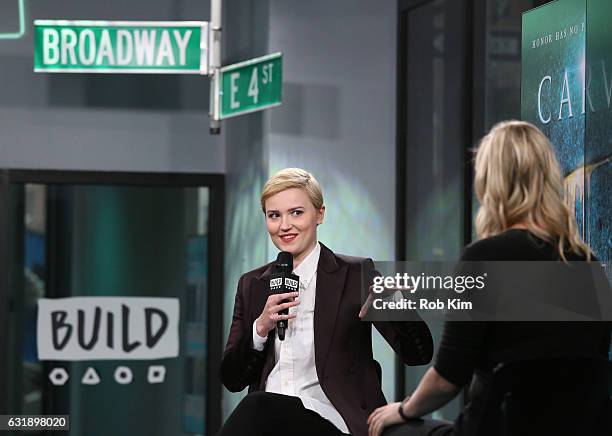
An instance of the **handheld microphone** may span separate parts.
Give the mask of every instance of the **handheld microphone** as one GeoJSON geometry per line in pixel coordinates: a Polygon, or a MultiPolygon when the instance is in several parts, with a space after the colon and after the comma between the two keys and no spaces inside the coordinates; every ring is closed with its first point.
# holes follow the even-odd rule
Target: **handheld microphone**
{"type": "MultiPolygon", "coordinates": [[[[269,280],[269,288],[271,293],[278,294],[292,292],[297,292],[299,287],[299,277],[292,273],[293,261],[293,257],[291,253],[283,251],[278,254],[275,264],[275,269],[269,280]]],[[[277,322],[277,333],[280,341],[285,339],[285,334],[288,324],[288,320],[281,320],[277,322]]],[[[288,309],[285,309],[278,313],[284,315],[288,315],[288,309]]]]}

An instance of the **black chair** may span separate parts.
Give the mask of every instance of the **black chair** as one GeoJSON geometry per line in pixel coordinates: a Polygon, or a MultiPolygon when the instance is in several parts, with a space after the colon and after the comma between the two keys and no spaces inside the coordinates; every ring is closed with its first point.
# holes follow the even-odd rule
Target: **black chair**
{"type": "Polygon", "coordinates": [[[469,430],[470,436],[528,436],[535,435],[608,436],[612,435],[612,391],[611,362],[601,359],[571,358],[546,358],[548,359],[526,360],[498,365],[491,374],[476,374],[474,381],[484,406],[481,410],[473,411],[481,418],[474,421],[476,425],[469,430]]]}

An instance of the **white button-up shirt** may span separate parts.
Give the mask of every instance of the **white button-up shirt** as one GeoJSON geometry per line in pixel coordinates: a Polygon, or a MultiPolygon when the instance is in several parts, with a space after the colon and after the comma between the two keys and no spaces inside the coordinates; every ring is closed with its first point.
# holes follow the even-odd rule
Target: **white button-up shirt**
{"type": "MultiPolygon", "coordinates": [[[[289,313],[297,313],[296,318],[289,320],[284,342],[275,337],[275,365],[269,375],[266,384],[266,392],[270,392],[299,397],[305,408],[313,411],[331,422],[343,433],[349,433],[348,427],[339,413],[334,407],[321,388],[316,371],[315,360],[314,333],[314,313],[316,290],[317,267],[321,249],[318,241],[315,247],[293,272],[299,276],[299,295],[300,305],[289,308],[289,313]]],[[[258,336],[254,322],[253,327],[253,345],[255,349],[262,351],[267,339],[258,336]]]]}

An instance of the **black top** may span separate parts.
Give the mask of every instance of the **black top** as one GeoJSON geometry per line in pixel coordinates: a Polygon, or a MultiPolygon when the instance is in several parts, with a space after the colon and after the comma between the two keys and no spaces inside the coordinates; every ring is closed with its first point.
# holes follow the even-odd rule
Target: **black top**
{"type": "MultiPolygon", "coordinates": [[[[475,370],[491,371],[498,363],[535,358],[570,356],[585,357],[607,357],[610,344],[610,328],[608,324],[592,322],[561,323],[557,322],[446,322],[434,367],[440,375],[453,384],[460,387],[467,383],[475,370]]],[[[536,237],[527,230],[511,229],[499,235],[478,241],[465,247],[461,257],[461,261],[555,261],[560,259],[557,247],[536,237]]],[[[567,261],[585,261],[584,257],[571,253],[566,253],[567,261]]]]}

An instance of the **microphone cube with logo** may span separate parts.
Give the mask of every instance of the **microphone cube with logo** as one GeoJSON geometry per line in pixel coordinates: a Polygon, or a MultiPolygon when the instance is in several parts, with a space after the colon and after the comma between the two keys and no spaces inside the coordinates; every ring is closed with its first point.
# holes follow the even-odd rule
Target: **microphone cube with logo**
{"type": "MultiPolygon", "coordinates": [[[[299,288],[299,276],[298,276],[290,272],[280,270],[274,273],[270,276],[269,283],[270,294],[280,294],[294,292],[298,292],[299,288]]],[[[284,340],[286,331],[288,324],[287,320],[282,320],[277,322],[277,333],[280,340],[284,340]]],[[[278,314],[285,315],[289,314],[288,309],[284,309],[278,314]]],[[[284,300],[283,303],[290,301],[288,300],[284,300]]]]}

